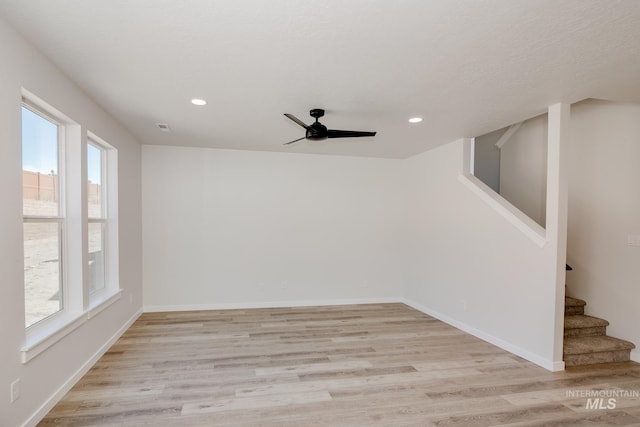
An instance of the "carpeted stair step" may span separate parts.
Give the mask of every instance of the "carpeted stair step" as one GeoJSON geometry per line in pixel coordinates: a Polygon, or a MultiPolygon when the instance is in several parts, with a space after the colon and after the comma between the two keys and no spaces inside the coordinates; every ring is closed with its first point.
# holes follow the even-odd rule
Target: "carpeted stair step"
{"type": "Polygon", "coordinates": [[[630,351],[636,347],[633,343],[623,340],[606,336],[589,336],[585,337],[564,337],[563,358],[567,367],[573,366],[603,363],[630,361],[630,351]]]}
{"type": "Polygon", "coordinates": [[[586,304],[586,302],[582,300],[565,296],[565,315],[584,315],[584,307],[586,304]]]}
{"type": "Polygon", "coordinates": [[[610,323],[606,320],[590,316],[582,315],[565,315],[564,322],[564,337],[597,336],[606,335],[606,328],[610,323]]]}

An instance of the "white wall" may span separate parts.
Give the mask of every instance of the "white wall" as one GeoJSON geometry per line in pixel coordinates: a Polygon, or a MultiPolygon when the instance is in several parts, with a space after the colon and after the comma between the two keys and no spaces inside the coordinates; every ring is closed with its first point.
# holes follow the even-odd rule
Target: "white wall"
{"type": "Polygon", "coordinates": [[[143,163],[144,307],[150,310],[246,306],[336,303],[396,299],[402,295],[403,269],[399,268],[403,245],[398,218],[403,207],[398,185],[401,163],[397,160],[373,159],[194,148],[143,146],[143,163]]]}
{"type": "Polygon", "coordinates": [[[0,81],[0,178],[0,192],[2,203],[0,214],[0,275],[2,282],[0,289],[0,328],[1,334],[0,359],[0,426],[20,426],[40,410],[42,405],[47,405],[58,390],[69,386],[74,376],[141,308],[141,243],[140,146],[128,133],[87,97],[70,81],[0,19],[0,58],[2,62],[2,77],[0,81]],[[124,291],[123,298],[84,324],[53,346],[26,364],[20,363],[21,349],[25,341],[22,242],[21,145],[21,87],[35,94],[117,148],[119,152],[119,178],[120,284],[124,291]],[[19,377],[21,381],[21,398],[10,404],[10,383],[19,377]],[[133,303],[129,303],[129,294],[133,299],[133,303]]]}
{"type": "Polygon", "coordinates": [[[556,283],[557,257],[550,243],[540,244],[526,235],[461,182],[463,142],[457,141],[406,160],[408,197],[411,208],[406,223],[411,232],[409,274],[405,296],[410,304],[550,369],[561,369],[561,352],[556,334],[556,319],[562,316],[558,308],[556,283]]]}
{"type": "MultiPolygon", "coordinates": [[[[575,269],[568,273],[568,294],[587,301],[586,313],[607,319],[610,323],[607,334],[632,341],[640,348],[640,289],[638,285],[640,274],[640,247],[627,245],[628,235],[640,235],[640,105],[589,100],[574,105],[572,115],[572,137],[570,149],[568,261],[575,269]]],[[[640,362],[640,353],[637,349],[633,354],[635,360],[640,362]]]]}
{"type": "Polygon", "coordinates": [[[546,209],[547,129],[548,115],[544,114],[525,121],[518,130],[500,150],[500,194],[541,226],[545,227],[546,209]]]}

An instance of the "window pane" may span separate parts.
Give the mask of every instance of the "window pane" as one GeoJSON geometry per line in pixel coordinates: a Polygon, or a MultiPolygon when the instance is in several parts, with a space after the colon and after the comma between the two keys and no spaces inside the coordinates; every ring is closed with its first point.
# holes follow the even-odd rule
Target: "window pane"
{"type": "Polygon", "coordinates": [[[24,265],[25,287],[25,319],[27,327],[61,310],[63,306],[63,299],[61,282],[60,251],[60,223],[25,223],[23,228],[24,234],[24,265]]]}
{"type": "Polygon", "coordinates": [[[92,144],[87,144],[87,166],[88,182],[87,186],[88,214],[89,218],[103,218],[102,185],[102,160],[103,150],[92,144]]]}
{"type": "Polygon", "coordinates": [[[54,216],[59,216],[59,187],[58,164],[58,125],[24,107],[22,107],[22,156],[23,178],[23,215],[54,216]]]}
{"type": "Polygon", "coordinates": [[[105,266],[104,243],[104,223],[88,223],[88,236],[89,240],[88,244],[89,248],[89,283],[90,293],[103,289],[105,286],[105,266]]]}

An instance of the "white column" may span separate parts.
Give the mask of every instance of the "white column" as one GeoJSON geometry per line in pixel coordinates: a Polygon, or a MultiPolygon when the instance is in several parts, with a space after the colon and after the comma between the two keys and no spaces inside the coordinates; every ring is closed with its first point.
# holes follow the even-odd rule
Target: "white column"
{"type": "Polygon", "coordinates": [[[552,257],[555,261],[555,287],[553,296],[555,300],[555,310],[553,358],[559,368],[563,366],[562,357],[564,326],[564,294],[567,241],[568,182],[568,162],[566,156],[569,137],[570,105],[560,103],[549,106],[548,115],[548,139],[547,172],[546,232],[546,234],[552,253],[552,257]]]}

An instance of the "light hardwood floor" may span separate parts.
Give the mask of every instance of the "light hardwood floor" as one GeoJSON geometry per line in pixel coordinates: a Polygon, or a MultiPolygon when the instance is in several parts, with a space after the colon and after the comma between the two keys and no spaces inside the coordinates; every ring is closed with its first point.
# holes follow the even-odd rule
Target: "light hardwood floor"
{"type": "Polygon", "coordinates": [[[575,393],[604,390],[640,391],[640,365],[632,362],[576,368],[554,374],[402,304],[373,304],[369,305],[159,313],[145,313],[38,425],[87,426],[217,426],[279,426],[283,427],[344,426],[605,426],[640,425],[640,397],[617,397],[615,409],[588,409],[588,398],[575,393]]]}

